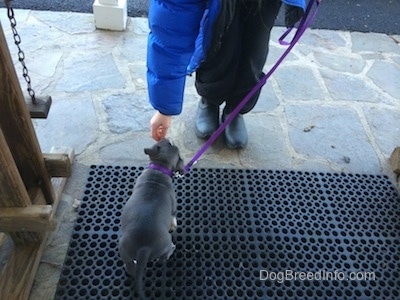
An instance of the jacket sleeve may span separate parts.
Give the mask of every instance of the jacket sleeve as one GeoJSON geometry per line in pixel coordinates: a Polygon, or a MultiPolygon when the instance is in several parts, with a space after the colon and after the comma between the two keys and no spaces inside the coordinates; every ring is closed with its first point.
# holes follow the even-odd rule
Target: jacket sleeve
{"type": "Polygon", "coordinates": [[[187,67],[194,51],[195,43],[196,38],[199,32],[200,21],[203,15],[206,1],[202,0],[151,0],[149,10],[149,23],[150,31],[148,39],[147,60],[147,76],[148,90],[150,102],[153,108],[166,115],[176,115],[181,113],[182,107],[187,67]]]}

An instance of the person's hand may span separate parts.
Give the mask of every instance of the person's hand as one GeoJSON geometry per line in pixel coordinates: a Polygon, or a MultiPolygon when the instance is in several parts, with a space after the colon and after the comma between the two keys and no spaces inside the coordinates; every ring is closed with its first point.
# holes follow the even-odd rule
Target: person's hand
{"type": "Polygon", "coordinates": [[[284,4],[285,10],[285,24],[287,28],[292,27],[302,18],[304,14],[304,10],[301,8],[297,6],[287,5],[289,4],[284,4]]]}
{"type": "Polygon", "coordinates": [[[152,138],[156,140],[157,141],[159,141],[165,137],[170,126],[172,117],[167,115],[164,115],[157,111],[152,118],[150,122],[151,134],[152,138]]]}

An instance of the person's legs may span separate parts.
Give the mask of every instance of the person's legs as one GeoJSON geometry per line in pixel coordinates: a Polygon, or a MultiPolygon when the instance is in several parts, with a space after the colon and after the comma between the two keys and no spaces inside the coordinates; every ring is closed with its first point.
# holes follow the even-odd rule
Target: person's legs
{"type": "MultiPolygon", "coordinates": [[[[206,54],[205,62],[203,61],[196,72],[196,79],[195,84],[198,94],[213,104],[220,105],[225,101],[236,80],[236,75],[239,64],[241,52],[241,37],[242,33],[241,14],[241,0],[232,1],[234,7],[232,19],[228,20],[223,18],[224,21],[229,22],[229,26],[219,41],[219,45],[211,45],[213,50],[209,50],[206,54]]],[[[218,24],[214,26],[228,26],[228,24],[218,24]]]]}
{"type": "MultiPolygon", "coordinates": [[[[223,121],[228,116],[259,81],[265,75],[262,71],[265,64],[268,53],[269,47],[270,32],[280,8],[281,4],[280,0],[261,1],[261,8],[254,10],[246,10],[246,3],[242,4],[242,10],[247,12],[245,16],[244,14],[241,45],[241,54],[235,80],[234,88],[229,90],[229,94],[226,99],[226,104],[222,118],[223,121]]],[[[252,110],[257,102],[261,91],[259,89],[245,105],[237,116],[227,126],[224,133],[226,143],[229,148],[238,149],[244,148],[247,144],[248,138],[245,123],[242,115],[252,110]]]]}
{"type": "MultiPolygon", "coordinates": [[[[219,45],[213,45],[213,47],[217,46],[217,50],[210,50],[207,54],[205,61],[202,62],[196,73],[196,79],[195,84],[198,94],[202,97],[199,104],[195,124],[195,131],[197,136],[201,138],[207,138],[219,127],[219,107],[225,100],[229,90],[233,88],[232,86],[235,81],[236,73],[239,61],[240,53],[240,32],[241,28],[240,21],[240,0],[231,2],[233,14],[232,19],[227,20],[222,17],[222,21],[230,23],[228,28],[222,37],[219,45]]],[[[228,24],[218,24],[218,26],[224,27],[228,24]]]]}
{"type": "MultiPolygon", "coordinates": [[[[202,98],[196,120],[196,134],[200,137],[207,137],[218,128],[219,105],[226,101],[225,115],[231,112],[260,79],[263,75],[262,70],[267,57],[270,32],[281,4],[280,0],[262,0],[259,8],[257,1],[238,0],[236,4],[236,9],[228,29],[223,35],[219,49],[202,63],[196,73],[196,87],[199,94],[202,98]]],[[[243,148],[247,142],[247,134],[242,117],[240,114],[227,128],[225,132],[228,148],[243,148]]],[[[241,114],[249,112],[256,103],[260,92],[258,91],[242,110],[241,114]]]]}

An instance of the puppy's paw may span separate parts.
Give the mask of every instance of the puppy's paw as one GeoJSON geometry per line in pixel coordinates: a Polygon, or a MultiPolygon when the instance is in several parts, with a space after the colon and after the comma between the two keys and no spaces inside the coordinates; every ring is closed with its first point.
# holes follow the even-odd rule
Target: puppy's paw
{"type": "MultiPolygon", "coordinates": [[[[129,265],[125,264],[122,266],[124,266],[125,274],[129,277],[134,277],[134,265],[130,264],[129,265]]],[[[136,261],[133,261],[133,264],[136,264],[136,261]]]]}
{"type": "Polygon", "coordinates": [[[171,243],[171,247],[169,253],[167,255],[167,259],[169,259],[174,252],[176,248],[175,244],[171,243]]]}
{"type": "Polygon", "coordinates": [[[161,263],[163,263],[169,259],[172,255],[174,252],[176,248],[175,243],[174,245],[172,241],[170,245],[170,246],[167,252],[163,254],[163,255],[159,257],[158,261],[161,263]]]}
{"type": "Polygon", "coordinates": [[[177,220],[175,216],[174,215],[171,219],[170,229],[169,232],[171,233],[176,230],[177,226],[177,220]]]}

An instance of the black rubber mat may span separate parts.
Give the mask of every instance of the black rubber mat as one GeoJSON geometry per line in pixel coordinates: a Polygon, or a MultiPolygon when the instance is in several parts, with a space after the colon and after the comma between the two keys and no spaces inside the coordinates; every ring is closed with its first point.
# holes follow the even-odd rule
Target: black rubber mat
{"type": "MultiPolygon", "coordinates": [[[[388,178],[377,175],[365,175],[230,169],[194,169],[186,176],[174,180],[178,204],[178,230],[173,234],[177,247],[174,254],[165,264],[149,263],[144,280],[145,293],[149,299],[377,299],[400,299],[400,202],[398,194],[388,178]]],[[[90,172],[56,293],[55,299],[132,299],[132,279],[126,276],[119,256],[118,245],[121,211],[131,192],[136,178],[142,172],[143,167],[92,166],[90,172]]]]}

